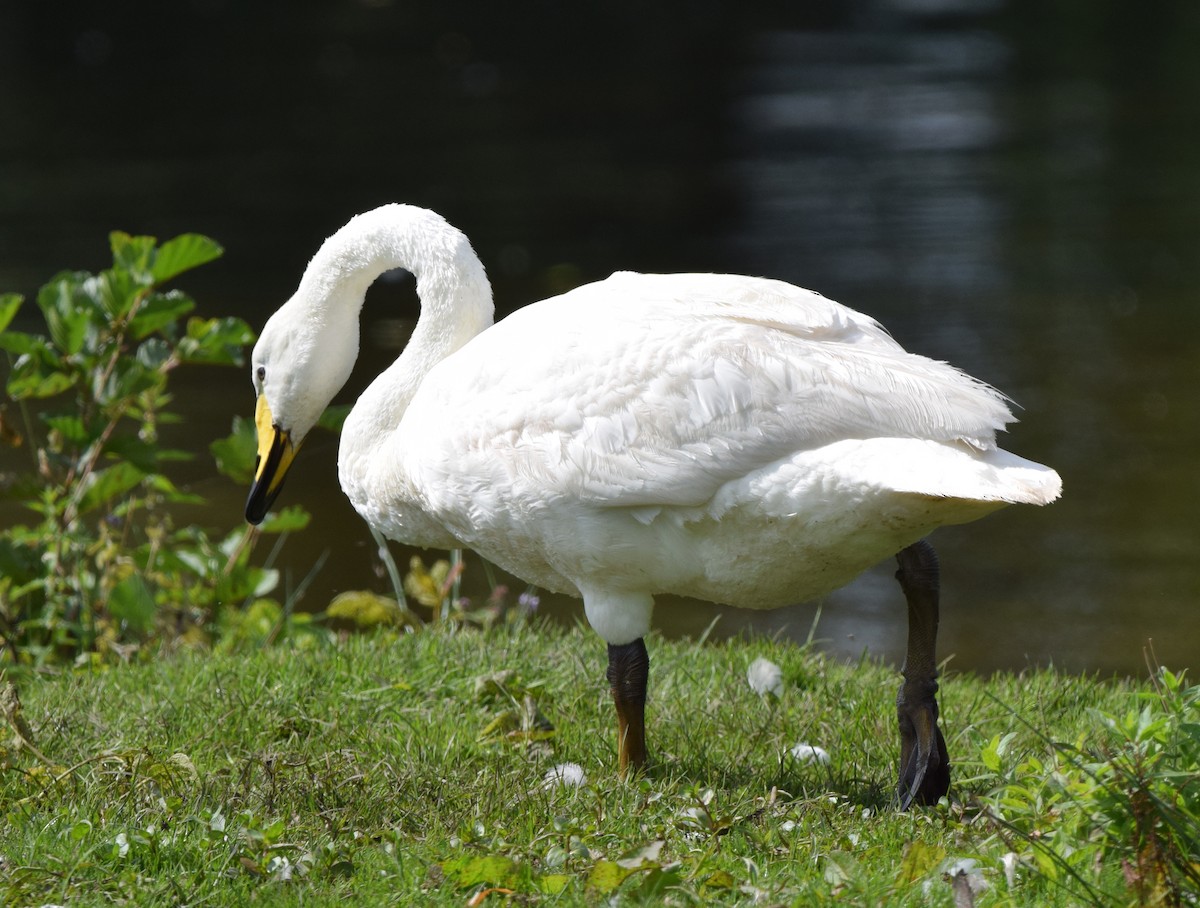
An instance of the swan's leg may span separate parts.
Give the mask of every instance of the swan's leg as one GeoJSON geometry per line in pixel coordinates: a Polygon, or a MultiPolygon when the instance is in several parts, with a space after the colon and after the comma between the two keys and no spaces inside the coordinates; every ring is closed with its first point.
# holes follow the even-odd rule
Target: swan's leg
{"type": "Polygon", "coordinates": [[[907,599],[909,622],[907,653],[902,673],[905,679],[897,695],[897,710],[901,741],[901,752],[898,796],[901,809],[906,809],[915,803],[921,805],[935,804],[950,788],[950,764],[943,736],[937,725],[938,707],[935,695],[938,688],[935,652],[939,609],[939,573],[937,556],[929,542],[922,540],[905,548],[896,556],[899,566],[896,576],[907,599]]]}
{"type": "Polygon", "coordinates": [[[618,721],[618,754],[620,770],[623,776],[641,768],[646,760],[644,714],[649,664],[649,658],[643,639],[639,638],[630,643],[621,645],[609,644],[607,677],[610,683],[618,721]]]}

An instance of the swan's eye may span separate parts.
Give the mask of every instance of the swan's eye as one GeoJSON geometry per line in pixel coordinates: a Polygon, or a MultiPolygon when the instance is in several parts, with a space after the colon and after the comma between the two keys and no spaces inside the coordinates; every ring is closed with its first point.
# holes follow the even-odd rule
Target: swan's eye
{"type": "Polygon", "coordinates": [[[266,371],[265,367],[260,365],[257,368],[255,372],[257,380],[261,385],[265,380],[266,371]]]}

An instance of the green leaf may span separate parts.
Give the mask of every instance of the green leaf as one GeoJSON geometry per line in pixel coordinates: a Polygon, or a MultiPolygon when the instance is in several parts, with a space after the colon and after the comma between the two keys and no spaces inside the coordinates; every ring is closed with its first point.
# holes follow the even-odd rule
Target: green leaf
{"type": "Polygon", "coordinates": [[[275,821],[261,830],[261,838],[268,843],[272,843],[276,841],[283,835],[286,830],[286,825],[283,819],[281,818],[275,821]]]}
{"type": "Polygon", "coordinates": [[[537,882],[538,888],[543,894],[550,895],[556,895],[564,891],[573,878],[570,875],[561,873],[552,873],[542,876],[537,882]]]}
{"type": "Polygon", "coordinates": [[[621,866],[634,870],[659,867],[659,857],[665,843],[664,840],[655,840],[642,847],[634,849],[626,853],[618,862],[621,866]]]}
{"type": "Polygon", "coordinates": [[[179,342],[178,349],[181,357],[185,362],[219,364],[242,364],[242,349],[253,342],[255,335],[245,322],[236,318],[210,319],[193,318],[188,320],[186,336],[179,342]]]}
{"type": "Polygon", "coordinates": [[[23,545],[16,545],[7,538],[0,536],[0,575],[16,585],[25,584],[42,576],[42,563],[38,553],[23,545]]]}
{"type": "Polygon", "coordinates": [[[140,575],[130,574],[112,589],[108,602],[109,612],[136,633],[141,634],[150,630],[153,626],[156,608],[153,596],[140,575]]]}
{"type": "Polygon", "coordinates": [[[110,438],[105,445],[104,452],[114,456],[117,460],[130,463],[144,473],[150,473],[159,469],[160,453],[158,446],[135,436],[127,435],[118,435],[110,438]]]}
{"type": "Polygon", "coordinates": [[[119,462],[108,468],[92,474],[89,484],[80,501],[79,513],[84,514],[130,491],[138,485],[146,474],[130,462],[119,462]]]}
{"type": "Polygon", "coordinates": [[[106,315],[105,322],[125,317],[135,303],[148,289],[152,284],[152,279],[147,271],[114,267],[84,282],[83,288],[88,296],[106,315]]]}
{"type": "MultiPolygon", "coordinates": [[[[255,568],[246,572],[246,582],[249,593],[258,596],[264,596],[271,592],[278,586],[279,578],[279,571],[274,569],[263,569],[255,568]]],[[[244,598],[245,593],[232,598],[244,598]]]]}
{"type": "Polygon", "coordinates": [[[459,887],[467,888],[483,884],[512,887],[516,885],[519,866],[513,859],[503,855],[485,855],[481,856],[467,856],[444,861],[441,866],[445,878],[459,887]]]}
{"type": "MultiPolygon", "coordinates": [[[[204,497],[193,493],[183,492],[165,476],[155,475],[148,479],[150,487],[162,494],[167,501],[176,504],[188,504],[199,505],[205,503],[204,497]]],[[[191,453],[171,451],[159,451],[159,460],[168,459],[177,460],[191,458],[191,453]]]]}
{"type": "Polygon", "coordinates": [[[589,873],[586,885],[588,889],[594,890],[601,894],[608,894],[615,890],[630,876],[637,871],[633,869],[626,868],[613,861],[601,859],[594,865],[589,873]]]}
{"type": "Polygon", "coordinates": [[[148,297],[139,309],[130,323],[129,329],[134,338],[139,340],[175,322],[193,310],[196,304],[190,297],[179,291],[171,291],[167,293],[155,293],[148,297]]]}
{"type": "Polygon", "coordinates": [[[45,345],[45,339],[39,336],[15,331],[4,331],[0,336],[0,348],[16,355],[28,354],[45,345]]]}
{"type": "Polygon", "coordinates": [[[353,408],[353,404],[343,404],[341,405],[330,405],[324,410],[318,420],[317,426],[335,433],[340,433],[345,420],[353,408]]]}
{"type": "Polygon", "coordinates": [[[155,257],[152,272],[156,282],[162,283],[184,272],[214,260],[223,254],[223,248],[213,240],[200,234],[188,233],[179,236],[164,243],[159,249],[155,257]]]}
{"type": "Polygon", "coordinates": [[[701,890],[732,890],[736,884],[736,879],[727,871],[719,870],[714,872],[704,879],[701,884],[701,890]]]}
{"type": "Polygon", "coordinates": [[[306,528],[312,516],[300,506],[290,506],[278,512],[272,512],[260,526],[260,530],[265,533],[279,533],[299,531],[306,528]]]}
{"type": "Polygon", "coordinates": [[[1000,735],[994,735],[986,745],[981,749],[981,761],[986,769],[994,773],[999,772],[1002,763],[999,751],[1000,743],[1000,735]]]}
{"type": "Polygon", "coordinates": [[[118,270],[147,274],[151,271],[151,265],[156,241],[154,237],[146,236],[133,236],[121,231],[112,231],[109,236],[114,268],[118,270]]]}
{"type": "Polygon", "coordinates": [[[115,366],[107,376],[96,376],[97,380],[104,378],[103,385],[98,384],[93,389],[93,394],[97,402],[106,406],[135,396],[145,391],[166,386],[166,377],[157,370],[149,368],[136,358],[125,357],[118,360],[115,366]]]}
{"type": "Polygon", "coordinates": [[[646,895],[652,895],[667,885],[671,885],[679,881],[673,867],[663,867],[659,859],[664,840],[656,840],[642,847],[631,851],[616,861],[604,859],[597,861],[588,875],[587,887],[603,894],[612,892],[631,876],[640,872],[647,872],[649,878],[642,883],[646,895]]]}
{"type": "Polygon", "coordinates": [[[14,399],[51,397],[64,391],[71,387],[73,383],[70,376],[60,373],[45,374],[39,371],[34,371],[29,361],[19,361],[11,373],[7,388],[9,396],[14,399]]]}
{"type": "Polygon", "coordinates": [[[24,299],[21,295],[13,293],[0,294],[0,331],[4,331],[15,316],[24,299]]]}
{"type": "Polygon", "coordinates": [[[257,455],[257,438],[255,426],[251,419],[235,415],[231,434],[225,438],[216,440],[210,444],[209,449],[221,474],[243,485],[247,485],[252,481],[257,455]]]}
{"type": "Polygon", "coordinates": [[[64,354],[71,355],[80,352],[95,309],[81,289],[88,276],[78,273],[63,273],[42,287],[37,298],[37,303],[43,312],[52,341],[64,354]]]}
{"type": "Polygon", "coordinates": [[[918,840],[905,844],[900,867],[896,879],[897,886],[902,889],[907,889],[912,883],[923,878],[933,870],[946,856],[945,850],[939,846],[932,846],[918,840]]]}
{"type": "Polygon", "coordinates": [[[403,615],[396,600],[365,590],[351,590],[340,593],[331,601],[326,610],[326,615],[330,618],[352,621],[360,628],[366,628],[395,625],[401,622],[403,615]]]}
{"type": "Polygon", "coordinates": [[[41,420],[50,428],[60,434],[65,442],[71,445],[80,447],[90,443],[93,439],[84,424],[82,418],[75,414],[57,415],[41,414],[41,420]]]}
{"type": "Polygon", "coordinates": [[[170,359],[172,351],[170,345],[161,338],[153,337],[142,342],[137,348],[136,359],[148,369],[158,371],[170,359]]]}
{"type": "Polygon", "coordinates": [[[156,553],[159,563],[158,568],[161,572],[184,576],[191,574],[203,579],[208,579],[220,573],[221,565],[219,561],[193,549],[183,547],[192,544],[193,540],[177,533],[172,539],[173,545],[156,553]]]}
{"type": "MultiPolygon", "coordinates": [[[[637,899],[644,904],[662,904],[666,902],[665,895],[668,889],[678,887],[682,882],[682,875],[677,866],[672,868],[650,869],[636,891],[637,899]]],[[[706,893],[724,888],[721,884],[728,878],[732,884],[733,877],[725,871],[718,871],[708,878],[701,886],[701,892],[706,893]]]]}
{"type": "Polygon", "coordinates": [[[857,859],[854,855],[844,851],[833,851],[825,856],[824,877],[825,881],[832,886],[837,887],[844,885],[862,877],[862,868],[857,859]]]}
{"type": "Polygon", "coordinates": [[[7,386],[8,394],[14,399],[51,397],[72,387],[76,381],[72,372],[64,368],[61,360],[48,345],[44,339],[36,338],[31,351],[19,357],[12,369],[7,386]]]}

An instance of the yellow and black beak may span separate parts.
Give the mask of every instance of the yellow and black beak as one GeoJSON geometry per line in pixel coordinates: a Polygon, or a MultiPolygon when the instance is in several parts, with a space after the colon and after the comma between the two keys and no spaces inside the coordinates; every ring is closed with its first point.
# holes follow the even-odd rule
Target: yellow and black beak
{"type": "Polygon", "coordinates": [[[261,523],[281,489],[296,452],[288,432],[275,425],[265,394],[260,394],[257,401],[255,420],[257,430],[258,448],[254,480],[246,504],[246,520],[255,525],[261,523]]]}

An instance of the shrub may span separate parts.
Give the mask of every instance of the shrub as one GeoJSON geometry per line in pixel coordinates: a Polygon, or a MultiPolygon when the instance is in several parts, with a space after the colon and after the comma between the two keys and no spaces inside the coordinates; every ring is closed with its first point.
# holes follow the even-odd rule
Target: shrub
{"type": "MultiPolygon", "coordinates": [[[[204,638],[216,610],[255,600],[274,587],[274,572],[249,564],[255,532],[243,524],[216,538],[195,526],[175,527],[171,508],[201,500],[176,486],[167,475],[167,465],[193,456],[160,444],[159,427],[180,419],[170,408],[169,375],[181,365],[238,365],[253,333],[241,319],[193,317],[194,301],[180,290],[163,288],[172,279],[221,255],[221,247],[206,237],[188,233],[160,245],[153,238],[111,234],[112,267],[97,274],[65,271],[46,282],[36,297],[46,334],[9,330],[24,300],[18,294],[0,294],[0,345],[10,361],[5,403],[0,411],[0,441],[28,451],[27,468],[4,476],[5,497],[20,502],[33,518],[0,531],[0,663],[36,664],[55,659],[128,655],[151,637],[204,638]]],[[[252,427],[235,422],[235,434],[213,446],[220,470],[242,481],[254,462],[252,427]]],[[[268,532],[302,527],[307,517],[294,509],[266,526],[268,532]]]]}

